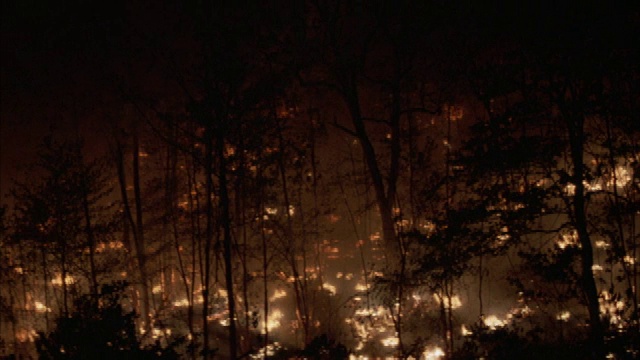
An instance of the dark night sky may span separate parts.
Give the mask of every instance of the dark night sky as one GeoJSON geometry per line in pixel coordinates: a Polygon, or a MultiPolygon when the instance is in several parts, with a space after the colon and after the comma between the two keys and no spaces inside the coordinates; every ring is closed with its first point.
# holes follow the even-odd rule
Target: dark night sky
{"type": "MultiPolygon", "coordinates": [[[[77,133],[90,139],[101,139],[94,124],[100,121],[99,109],[109,105],[118,97],[116,79],[126,78],[128,83],[148,84],[160,81],[153,71],[156,67],[154,55],[137,41],[144,35],[178,46],[185,27],[184,8],[169,1],[67,1],[56,3],[39,0],[2,0],[0,119],[1,146],[0,151],[0,194],[6,194],[14,167],[31,158],[39,140],[51,130],[63,133],[77,133]]],[[[460,1],[446,9],[443,24],[452,28],[443,30],[443,34],[465,39],[473,47],[480,48],[502,43],[512,42],[551,49],[587,45],[595,49],[606,49],[609,44],[628,41],[637,37],[638,10],[634,4],[627,8],[602,2],[597,6],[571,5],[560,2],[486,2],[460,1]],[[629,19],[635,32],[629,30],[629,19]]]]}
{"type": "MultiPolygon", "coordinates": [[[[101,120],[99,110],[116,98],[116,77],[123,62],[131,53],[127,40],[133,38],[134,26],[143,28],[152,12],[139,10],[121,1],[67,1],[55,4],[47,1],[32,0],[28,1],[2,1],[2,45],[0,130],[2,143],[0,158],[0,193],[5,194],[10,187],[10,179],[16,168],[24,164],[26,159],[32,159],[39,141],[52,131],[56,134],[80,135],[87,138],[87,147],[100,146],[95,140],[103,139],[96,125],[101,120]]],[[[137,2],[135,6],[146,7],[142,2],[137,2]]]]}

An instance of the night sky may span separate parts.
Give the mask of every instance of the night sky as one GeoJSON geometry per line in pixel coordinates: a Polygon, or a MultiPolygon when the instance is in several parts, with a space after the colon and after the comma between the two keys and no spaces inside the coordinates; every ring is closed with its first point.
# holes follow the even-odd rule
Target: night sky
{"type": "MultiPolygon", "coordinates": [[[[101,130],[94,127],[104,108],[122,100],[122,88],[141,90],[161,97],[170,95],[173,84],[157,49],[177,58],[189,51],[190,13],[187,5],[164,1],[67,1],[55,5],[47,1],[2,1],[1,123],[2,143],[2,193],[6,192],[13,168],[31,156],[35,145],[41,137],[53,130],[62,133],[78,132],[90,138],[101,130]]],[[[632,46],[627,42],[637,37],[638,8],[621,4],[573,5],[563,2],[485,2],[459,1],[452,4],[441,4],[436,33],[441,43],[432,55],[446,62],[455,62],[461,57],[514,43],[547,51],[587,51],[584,56],[604,51],[611,46],[632,46]]],[[[275,1],[273,10],[292,3],[275,1]]]]}

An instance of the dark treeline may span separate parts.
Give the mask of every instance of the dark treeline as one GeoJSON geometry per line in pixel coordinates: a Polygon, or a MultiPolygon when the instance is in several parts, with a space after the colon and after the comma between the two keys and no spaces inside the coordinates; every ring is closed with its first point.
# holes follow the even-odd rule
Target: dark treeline
{"type": "Polygon", "coordinates": [[[302,358],[541,359],[633,359],[639,355],[640,145],[640,57],[638,45],[640,13],[637,6],[482,2],[398,1],[291,1],[255,2],[153,2],[114,3],[97,10],[83,3],[68,3],[53,11],[14,4],[2,5],[15,16],[3,28],[3,39],[13,40],[15,62],[3,62],[8,103],[43,107],[7,114],[60,120],[39,143],[34,159],[25,159],[0,207],[0,355],[21,358],[302,358]],[[25,46],[21,33],[32,22],[39,22],[27,33],[39,40],[25,46]]]}

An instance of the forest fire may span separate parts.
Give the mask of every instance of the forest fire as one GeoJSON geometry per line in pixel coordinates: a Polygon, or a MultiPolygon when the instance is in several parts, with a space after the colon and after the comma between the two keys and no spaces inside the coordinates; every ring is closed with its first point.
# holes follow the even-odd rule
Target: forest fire
{"type": "Polygon", "coordinates": [[[579,7],[528,2],[502,6],[470,6],[465,2],[321,2],[301,1],[236,3],[112,2],[31,7],[12,2],[3,5],[0,134],[0,358],[316,359],[412,359],[417,360],[518,358],[524,348],[529,358],[547,358],[550,352],[574,359],[638,357],[640,333],[640,142],[637,46],[623,39],[640,37],[639,5],[583,4],[579,7]]]}

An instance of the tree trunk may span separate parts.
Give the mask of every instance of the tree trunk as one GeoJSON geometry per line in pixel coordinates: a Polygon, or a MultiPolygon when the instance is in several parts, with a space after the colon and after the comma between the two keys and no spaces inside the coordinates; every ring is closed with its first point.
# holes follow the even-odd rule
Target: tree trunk
{"type": "Polygon", "coordinates": [[[570,114],[571,117],[567,119],[569,124],[568,130],[569,134],[571,158],[573,163],[573,172],[572,181],[575,186],[575,191],[573,197],[573,215],[576,229],[581,247],[580,253],[582,266],[581,273],[581,278],[584,294],[587,301],[587,307],[589,315],[591,343],[595,358],[600,359],[604,357],[604,331],[600,316],[598,292],[592,270],[593,262],[593,248],[588,229],[588,221],[585,206],[585,188],[583,183],[585,178],[584,157],[584,144],[585,140],[584,127],[584,118],[578,114],[570,114]]]}
{"type": "Polygon", "coordinates": [[[92,294],[97,295],[98,293],[98,289],[97,272],[95,262],[95,241],[91,219],[88,197],[86,189],[82,199],[83,205],[83,209],[85,220],[85,231],[87,238],[87,244],[89,248],[90,275],[91,279],[92,294]]]}
{"type": "Polygon", "coordinates": [[[392,138],[392,148],[391,171],[397,171],[389,174],[388,183],[386,188],[384,181],[378,162],[374,147],[368,135],[361,112],[358,92],[354,84],[353,87],[345,97],[350,112],[350,116],[367,165],[374,189],[377,203],[382,224],[383,237],[387,247],[394,252],[392,262],[398,261],[400,251],[400,247],[397,241],[392,209],[394,199],[389,196],[395,197],[395,184],[398,170],[397,163],[398,159],[393,158],[399,156],[399,149],[396,144],[399,140],[399,132],[394,126],[400,126],[398,122],[393,121],[392,135],[396,135],[396,139],[392,138]]]}
{"type": "Polygon", "coordinates": [[[237,338],[236,319],[235,300],[233,282],[232,251],[230,204],[228,190],[224,136],[223,131],[218,130],[217,143],[217,152],[220,169],[219,170],[219,182],[221,221],[223,228],[223,244],[226,288],[228,300],[229,322],[229,344],[230,358],[234,360],[237,358],[237,338]]]}
{"type": "Polygon", "coordinates": [[[205,359],[209,359],[211,354],[209,348],[209,332],[207,318],[209,309],[209,294],[211,263],[211,256],[210,256],[213,238],[213,210],[212,205],[213,187],[212,178],[213,166],[212,131],[210,123],[205,131],[204,145],[205,153],[205,173],[206,177],[205,184],[205,211],[206,217],[205,224],[205,239],[203,281],[202,287],[203,305],[202,313],[203,319],[203,355],[205,359]]]}
{"type": "MultiPolygon", "coordinates": [[[[139,238],[141,233],[138,228],[137,224],[133,217],[127,191],[126,174],[124,164],[124,156],[122,146],[118,141],[116,151],[116,164],[121,197],[123,205],[123,210],[127,224],[131,227],[133,236],[133,246],[128,245],[135,250],[136,256],[136,260],[140,277],[141,286],[142,308],[141,313],[145,329],[147,332],[150,328],[149,303],[147,284],[147,277],[144,250],[139,238]]],[[[137,136],[134,141],[134,159],[138,157],[137,136]]],[[[127,230],[125,225],[125,227],[125,233],[127,230]]],[[[141,218],[141,214],[138,216],[141,218]]]]}
{"type": "Polygon", "coordinates": [[[291,211],[291,204],[289,196],[289,190],[284,159],[285,153],[285,144],[281,126],[278,122],[278,136],[280,151],[278,158],[278,166],[282,184],[282,190],[284,201],[284,205],[285,217],[287,222],[286,231],[286,238],[289,242],[285,255],[290,264],[293,273],[294,279],[293,283],[298,317],[303,329],[304,345],[309,339],[309,313],[307,305],[304,286],[300,280],[299,271],[297,267],[297,247],[295,241],[291,211]]]}

